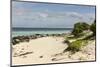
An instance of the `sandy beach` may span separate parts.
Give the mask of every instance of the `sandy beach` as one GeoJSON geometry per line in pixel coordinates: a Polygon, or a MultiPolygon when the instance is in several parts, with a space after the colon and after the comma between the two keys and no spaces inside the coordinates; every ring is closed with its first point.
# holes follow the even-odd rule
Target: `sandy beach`
{"type": "Polygon", "coordinates": [[[81,51],[77,52],[74,54],[72,54],[68,51],[64,53],[63,52],[68,46],[67,44],[63,43],[64,39],[63,37],[59,37],[47,36],[49,37],[44,37],[30,40],[29,42],[24,42],[14,45],[12,45],[12,65],[21,65],[34,64],[38,64],[53,63],[68,62],[83,61],[94,61],[95,59],[95,41],[90,41],[87,46],[84,47],[81,51]]]}
{"type": "Polygon", "coordinates": [[[88,61],[93,62],[91,61],[96,61],[96,20],[95,15],[96,13],[95,6],[91,6],[85,5],[87,6],[78,5],[76,6],[72,4],[59,4],[53,3],[49,4],[47,3],[31,2],[25,2],[15,1],[15,0],[11,2],[12,6],[11,5],[12,11],[11,9],[12,15],[11,20],[12,18],[11,31],[11,51],[11,56],[12,66],[31,65],[41,64],[66,63],[72,62],[74,63],[84,61],[84,62],[88,61]]]}

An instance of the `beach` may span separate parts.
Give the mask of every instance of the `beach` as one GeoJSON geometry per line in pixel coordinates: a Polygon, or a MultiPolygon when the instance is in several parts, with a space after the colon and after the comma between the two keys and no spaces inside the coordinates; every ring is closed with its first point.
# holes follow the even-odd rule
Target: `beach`
{"type": "Polygon", "coordinates": [[[72,55],[70,51],[64,52],[63,52],[68,46],[69,45],[63,42],[64,41],[64,37],[54,36],[47,36],[45,37],[41,37],[36,39],[32,39],[28,42],[22,42],[15,45],[12,45],[12,65],[20,65],[35,64],[40,64],[53,63],[57,63],[68,62],[72,62],[87,61],[95,61],[95,40],[89,42],[88,45],[83,48],[82,49],[82,50],[73,54],[72,55]]]}
{"type": "Polygon", "coordinates": [[[67,5],[63,4],[49,4],[43,3],[43,4],[35,2],[31,3],[27,2],[20,2],[12,1],[12,16],[11,35],[11,56],[12,66],[31,65],[41,64],[66,63],[72,62],[74,63],[79,62],[96,61],[96,29],[95,6],[84,6],[78,5],[76,6],[71,4],[67,5]]]}

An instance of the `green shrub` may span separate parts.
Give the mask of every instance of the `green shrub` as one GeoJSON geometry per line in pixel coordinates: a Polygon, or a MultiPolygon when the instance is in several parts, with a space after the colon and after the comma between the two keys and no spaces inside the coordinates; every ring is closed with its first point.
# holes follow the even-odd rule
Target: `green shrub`
{"type": "Polygon", "coordinates": [[[96,22],[95,22],[90,26],[90,30],[93,32],[93,36],[97,35],[96,34],[96,22]]]}
{"type": "Polygon", "coordinates": [[[81,34],[84,30],[88,30],[90,26],[86,23],[84,22],[79,22],[75,24],[74,23],[74,28],[72,32],[73,35],[77,37],[81,35],[81,34]]]}
{"type": "Polygon", "coordinates": [[[78,40],[80,41],[75,41],[71,43],[72,44],[68,46],[67,50],[70,51],[79,51],[81,47],[82,41],[78,40]]]}
{"type": "Polygon", "coordinates": [[[75,52],[79,51],[81,48],[82,47],[86,45],[87,42],[88,44],[88,41],[86,40],[79,40],[72,42],[68,47],[68,48],[64,50],[64,52],[68,51],[75,52]]]}

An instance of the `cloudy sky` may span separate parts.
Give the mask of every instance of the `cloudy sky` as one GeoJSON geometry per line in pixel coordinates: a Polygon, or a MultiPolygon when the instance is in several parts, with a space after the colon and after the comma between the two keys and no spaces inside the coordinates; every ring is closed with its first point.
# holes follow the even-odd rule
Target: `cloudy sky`
{"type": "Polygon", "coordinates": [[[95,17],[95,8],[94,6],[90,6],[74,5],[70,5],[54,4],[39,3],[31,2],[33,3],[27,2],[21,2],[13,1],[12,4],[12,26],[15,27],[23,27],[38,28],[38,27],[41,28],[66,28],[73,27],[73,25],[77,22],[86,22],[90,24],[94,21],[95,17]]]}

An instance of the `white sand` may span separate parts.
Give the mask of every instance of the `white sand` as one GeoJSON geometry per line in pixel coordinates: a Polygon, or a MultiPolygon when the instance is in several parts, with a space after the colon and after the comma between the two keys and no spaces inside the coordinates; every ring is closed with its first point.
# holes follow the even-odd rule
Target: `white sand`
{"type": "Polygon", "coordinates": [[[15,65],[20,65],[35,64],[40,64],[49,63],[53,63],[68,62],[79,61],[83,60],[82,61],[86,60],[90,61],[88,60],[95,60],[95,49],[91,49],[93,48],[95,48],[95,42],[92,42],[92,46],[94,47],[86,46],[87,47],[83,49],[86,50],[90,48],[90,50],[89,49],[87,53],[87,51],[83,51],[75,53],[74,55],[70,55],[70,52],[62,53],[64,49],[66,49],[68,47],[66,43],[65,45],[63,42],[65,40],[61,37],[42,37],[44,38],[40,38],[29,41],[31,42],[26,42],[18,44],[13,46],[12,57],[12,64],[15,65]],[[88,52],[91,50],[92,50],[92,52],[94,53],[90,54],[91,56],[88,55],[88,52]],[[93,57],[91,58],[87,59],[89,58],[88,57],[93,57]]]}

